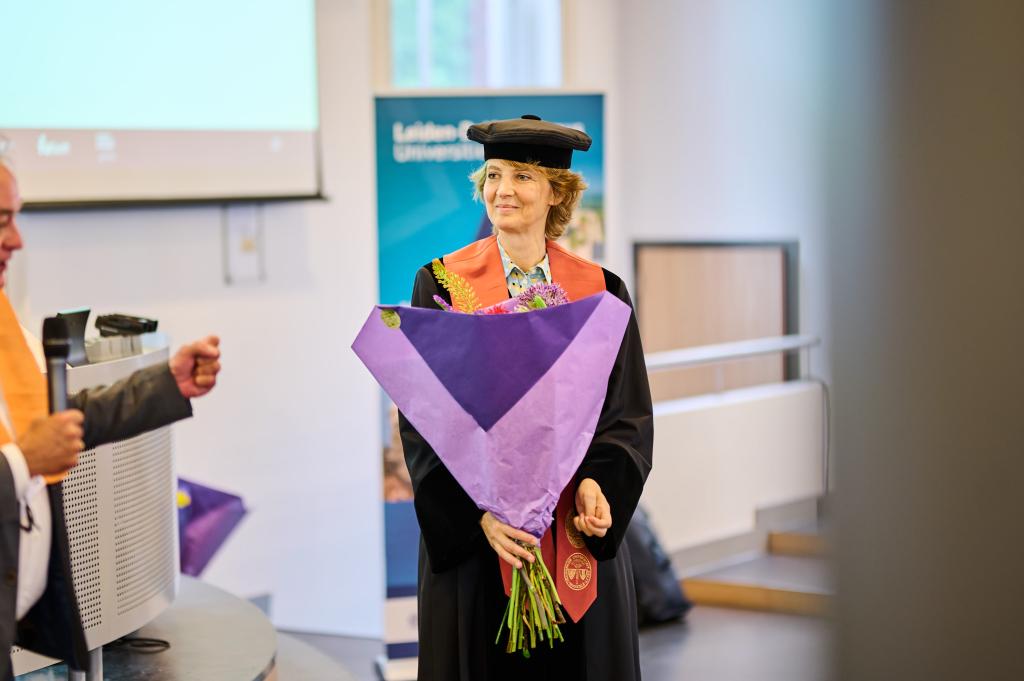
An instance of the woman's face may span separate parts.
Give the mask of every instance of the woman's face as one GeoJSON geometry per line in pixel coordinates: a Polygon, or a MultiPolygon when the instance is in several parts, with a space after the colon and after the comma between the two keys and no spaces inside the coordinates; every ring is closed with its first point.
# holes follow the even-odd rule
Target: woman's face
{"type": "Polygon", "coordinates": [[[549,181],[543,171],[528,169],[517,169],[504,160],[491,159],[487,161],[483,195],[488,216],[492,224],[500,231],[512,233],[525,233],[544,234],[546,220],[550,206],[558,204],[549,181]]]}

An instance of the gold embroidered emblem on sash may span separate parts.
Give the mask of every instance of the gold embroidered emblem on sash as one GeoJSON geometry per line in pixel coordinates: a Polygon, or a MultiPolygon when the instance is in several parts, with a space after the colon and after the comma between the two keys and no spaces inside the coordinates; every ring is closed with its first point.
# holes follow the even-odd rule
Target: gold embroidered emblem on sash
{"type": "Polygon", "coordinates": [[[583,554],[578,552],[572,554],[566,559],[563,570],[564,579],[569,588],[575,591],[580,591],[587,588],[591,581],[593,574],[593,569],[589,558],[583,554]]]}
{"type": "Polygon", "coordinates": [[[573,521],[577,514],[570,513],[566,513],[565,520],[565,531],[568,540],[571,545],[576,548],[583,548],[584,544],[584,540],[582,534],[577,530],[573,521]]]}

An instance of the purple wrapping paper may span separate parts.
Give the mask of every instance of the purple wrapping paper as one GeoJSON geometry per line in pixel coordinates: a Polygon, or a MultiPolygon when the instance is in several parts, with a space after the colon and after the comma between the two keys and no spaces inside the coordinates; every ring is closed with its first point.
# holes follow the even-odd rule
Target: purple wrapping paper
{"type": "Polygon", "coordinates": [[[547,528],[559,497],[579,466],[591,442],[605,396],[608,378],[630,317],[630,307],[611,294],[604,292],[569,304],[531,312],[494,315],[468,315],[420,308],[376,306],[351,346],[405,416],[431,446],[474,503],[503,522],[540,537],[547,528]],[[402,324],[390,329],[380,317],[383,310],[396,311],[402,324]]]}
{"type": "Polygon", "coordinates": [[[179,510],[180,557],[181,573],[192,576],[199,576],[215,554],[225,542],[247,511],[240,497],[193,482],[179,478],[178,489],[188,494],[191,503],[179,510]]]}

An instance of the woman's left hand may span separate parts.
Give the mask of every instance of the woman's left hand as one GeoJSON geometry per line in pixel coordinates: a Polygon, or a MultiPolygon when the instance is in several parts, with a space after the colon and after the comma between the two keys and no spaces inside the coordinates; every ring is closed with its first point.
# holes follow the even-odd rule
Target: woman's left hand
{"type": "Polygon", "coordinates": [[[610,506],[598,483],[591,478],[585,478],[580,483],[577,489],[575,500],[577,514],[573,519],[576,529],[587,536],[604,537],[612,523],[610,506]]]}

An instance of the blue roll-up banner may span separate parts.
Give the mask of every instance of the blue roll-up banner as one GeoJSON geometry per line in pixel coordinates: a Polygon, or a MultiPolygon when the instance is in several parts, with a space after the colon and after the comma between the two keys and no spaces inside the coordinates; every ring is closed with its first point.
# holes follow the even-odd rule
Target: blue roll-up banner
{"type": "MultiPolygon", "coordinates": [[[[379,299],[382,304],[408,303],[416,271],[429,261],[492,233],[483,204],[474,200],[469,175],[483,163],[483,145],[466,140],[466,129],[474,123],[532,115],[585,131],[594,140],[590,151],[573,153],[572,169],[582,174],[589,186],[560,244],[585,257],[600,263],[604,255],[604,97],[600,94],[489,95],[447,96],[380,96],[376,98],[376,142],[379,274],[379,299]]],[[[386,681],[415,678],[418,651],[415,596],[419,534],[411,499],[411,486],[403,464],[393,407],[389,405],[384,438],[386,565],[387,602],[384,617],[386,658],[377,667],[386,681]]]]}

